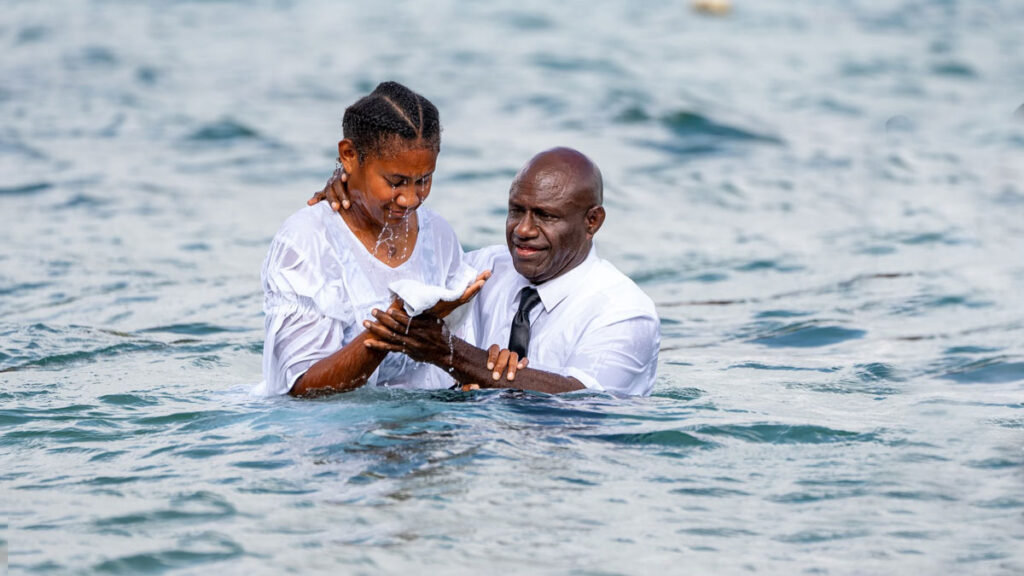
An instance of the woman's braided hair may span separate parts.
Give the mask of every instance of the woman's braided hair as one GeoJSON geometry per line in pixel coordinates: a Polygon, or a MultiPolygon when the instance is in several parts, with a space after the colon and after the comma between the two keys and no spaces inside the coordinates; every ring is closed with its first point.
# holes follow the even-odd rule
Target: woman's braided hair
{"type": "Polygon", "coordinates": [[[388,81],[379,84],[372,93],[362,98],[346,109],[343,119],[343,130],[344,138],[351,140],[359,155],[360,162],[364,161],[367,155],[380,156],[388,147],[399,143],[412,144],[439,151],[441,127],[437,108],[427,99],[399,83],[388,81]]]}

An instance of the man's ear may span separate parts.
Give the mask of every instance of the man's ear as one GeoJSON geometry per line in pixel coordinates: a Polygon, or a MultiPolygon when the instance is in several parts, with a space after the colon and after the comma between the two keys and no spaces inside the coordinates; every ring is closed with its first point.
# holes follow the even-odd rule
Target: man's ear
{"type": "Polygon", "coordinates": [[[606,214],[603,206],[599,206],[590,207],[585,216],[585,223],[588,237],[592,238],[601,227],[605,219],[606,214]]]}
{"type": "Polygon", "coordinates": [[[359,167],[359,155],[353,143],[350,139],[344,139],[338,142],[338,158],[346,172],[351,174],[359,167]]]}

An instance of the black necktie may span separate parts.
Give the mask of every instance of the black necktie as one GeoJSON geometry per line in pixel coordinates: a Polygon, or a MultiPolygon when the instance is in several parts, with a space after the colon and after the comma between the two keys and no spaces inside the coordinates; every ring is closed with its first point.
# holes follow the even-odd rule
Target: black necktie
{"type": "Polygon", "coordinates": [[[530,326],[529,313],[541,300],[538,291],[531,287],[524,287],[520,293],[520,302],[518,310],[513,319],[510,334],[508,349],[518,354],[520,358],[525,357],[529,347],[530,337],[530,326]]]}

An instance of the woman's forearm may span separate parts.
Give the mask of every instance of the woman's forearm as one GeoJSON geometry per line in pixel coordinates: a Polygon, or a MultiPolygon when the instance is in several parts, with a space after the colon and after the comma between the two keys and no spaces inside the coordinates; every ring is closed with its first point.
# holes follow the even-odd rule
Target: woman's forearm
{"type": "Polygon", "coordinates": [[[332,355],[315,362],[295,383],[288,393],[293,396],[312,396],[347,391],[363,386],[385,357],[388,352],[366,348],[365,341],[370,338],[365,331],[332,355]]]}

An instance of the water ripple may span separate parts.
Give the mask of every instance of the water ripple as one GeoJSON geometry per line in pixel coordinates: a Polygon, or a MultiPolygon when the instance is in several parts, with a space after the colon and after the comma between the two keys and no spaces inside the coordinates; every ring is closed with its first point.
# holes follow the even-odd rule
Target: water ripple
{"type": "Polygon", "coordinates": [[[757,443],[780,444],[817,444],[859,442],[879,442],[881,438],[875,433],[862,433],[811,425],[754,424],[752,425],[725,425],[719,426],[709,425],[697,427],[694,431],[704,435],[726,437],[757,443]]]}
{"type": "Polygon", "coordinates": [[[863,338],[867,334],[866,330],[848,328],[841,326],[823,324],[819,321],[804,321],[780,326],[761,333],[750,341],[769,347],[817,347],[834,345],[850,340],[863,338]]]}
{"type": "Polygon", "coordinates": [[[183,540],[182,547],[154,552],[135,554],[114,558],[97,564],[91,568],[98,573],[132,575],[146,573],[159,573],[177,569],[193,569],[206,564],[221,563],[241,557],[245,552],[244,548],[227,535],[216,532],[201,532],[183,540]]]}
{"type": "Polygon", "coordinates": [[[649,445],[665,447],[696,447],[707,448],[714,447],[715,443],[703,440],[685,432],[677,430],[663,430],[651,432],[580,435],[576,437],[602,440],[617,444],[645,446],[649,445]]]}

